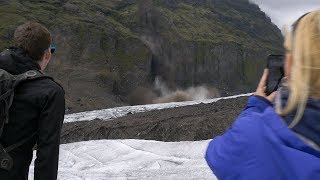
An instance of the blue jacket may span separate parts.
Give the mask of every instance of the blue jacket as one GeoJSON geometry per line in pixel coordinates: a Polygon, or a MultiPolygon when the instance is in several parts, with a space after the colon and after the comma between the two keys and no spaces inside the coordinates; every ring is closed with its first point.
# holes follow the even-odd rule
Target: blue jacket
{"type": "MultiPolygon", "coordinates": [[[[281,179],[320,179],[320,152],[312,148],[306,144],[291,130],[287,128],[287,124],[277,115],[271,104],[259,97],[253,96],[249,98],[247,106],[234,123],[224,134],[213,139],[209,144],[206,154],[206,159],[208,164],[218,179],[238,179],[253,180],[270,179],[274,180],[281,179]]],[[[320,122],[320,113],[318,108],[317,115],[318,125],[320,122]]]]}

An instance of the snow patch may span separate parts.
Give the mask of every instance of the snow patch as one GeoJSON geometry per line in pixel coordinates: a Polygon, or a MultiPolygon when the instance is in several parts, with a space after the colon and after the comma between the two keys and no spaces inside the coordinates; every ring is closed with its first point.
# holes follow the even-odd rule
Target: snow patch
{"type": "MultiPolygon", "coordinates": [[[[58,180],[107,180],[112,179],[116,180],[127,179],[149,179],[156,180],[160,179],[173,180],[181,179],[185,180],[192,179],[217,179],[213,174],[205,161],[205,153],[209,140],[204,141],[172,142],[162,142],[146,140],[99,140],[95,141],[80,142],[68,144],[64,144],[60,146],[60,151],[58,180]]],[[[34,159],[30,167],[29,179],[33,179],[34,167],[34,159]]],[[[34,152],[34,157],[37,155],[34,152]]]]}

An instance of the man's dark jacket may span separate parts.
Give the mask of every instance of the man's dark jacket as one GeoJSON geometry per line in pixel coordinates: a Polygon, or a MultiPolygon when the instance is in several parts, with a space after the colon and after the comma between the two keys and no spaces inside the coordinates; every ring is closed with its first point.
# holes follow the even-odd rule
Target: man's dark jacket
{"type": "MultiPolygon", "coordinates": [[[[36,132],[36,135],[28,142],[9,153],[14,161],[13,169],[9,172],[5,170],[0,169],[0,180],[24,180],[28,178],[29,166],[32,160],[33,153],[32,149],[37,142],[37,149],[34,172],[34,179],[39,180],[50,180],[58,178],[57,177],[60,137],[61,128],[63,123],[65,108],[64,92],[61,86],[49,78],[42,78],[23,82],[16,88],[12,105],[10,109],[9,118],[9,123],[4,127],[4,131],[0,139],[0,141],[4,147],[9,146],[20,141],[36,132]]],[[[15,48],[11,49],[14,53],[0,57],[0,68],[5,70],[12,74],[20,74],[30,70],[40,70],[40,66],[36,62],[29,58],[23,50],[15,48]]]]}

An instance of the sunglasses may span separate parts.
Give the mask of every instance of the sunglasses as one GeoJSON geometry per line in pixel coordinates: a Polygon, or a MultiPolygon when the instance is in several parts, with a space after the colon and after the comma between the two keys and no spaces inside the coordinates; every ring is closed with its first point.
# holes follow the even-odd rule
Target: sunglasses
{"type": "Polygon", "coordinates": [[[56,45],[52,44],[51,44],[48,49],[50,49],[50,52],[53,54],[54,53],[56,49],[56,45]]]}

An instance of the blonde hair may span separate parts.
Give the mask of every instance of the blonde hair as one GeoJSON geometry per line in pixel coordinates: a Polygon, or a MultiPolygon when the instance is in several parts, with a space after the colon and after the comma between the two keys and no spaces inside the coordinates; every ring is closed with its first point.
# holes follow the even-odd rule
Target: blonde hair
{"type": "Polygon", "coordinates": [[[292,55],[292,63],[289,82],[289,88],[290,92],[288,100],[286,105],[282,110],[282,106],[277,106],[277,113],[282,116],[287,115],[295,109],[297,109],[297,112],[293,121],[288,127],[291,128],[298,124],[304,112],[308,99],[309,98],[320,98],[320,9],[307,15],[300,20],[294,32],[286,36],[285,44],[284,45],[287,50],[291,51],[292,55]]]}

